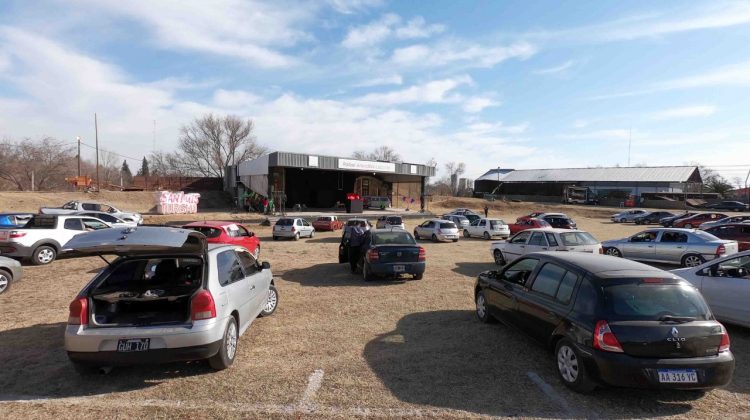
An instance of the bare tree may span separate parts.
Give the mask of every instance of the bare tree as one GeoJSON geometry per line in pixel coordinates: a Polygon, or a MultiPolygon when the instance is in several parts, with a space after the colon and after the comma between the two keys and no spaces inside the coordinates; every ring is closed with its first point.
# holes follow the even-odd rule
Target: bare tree
{"type": "Polygon", "coordinates": [[[394,162],[401,162],[401,158],[399,154],[393,149],[387,146],[383,145],[376,148],[372,152],[358,151],[353,152],[351,156],[356,159],[367,160],[385,161],[394,162]]]}
{"type": "Polygon", "coordinates": [[[444,165],[447,173],[446,176],[448,178],[451,188],[452,194],[457,196],[458,192],[458,180],[460,176],[465,172],[465,163],[461,162],[458,163],[454,162],[448,162],[444,165]]]}
{"type": "Polygon", "coordinates": [[[21,191],[32,189],[37,190],[62,189],[66,186],[65,177],[76,174],[73,165],[75,155],[72,147],[52,138],[47,137],[39,140],[24,139],[19,142],[15,142],[7,139],[0,142],[0,179],[4,180],[14,188],[21,191]]]}
{"type": "Polygon", "coordinates": [[[109,184],[119,185],[119,169],[118,165],[119,157],[114,153],[107,151],[99,151],[99,162],[102,179],[105,187],[109,184]]]}

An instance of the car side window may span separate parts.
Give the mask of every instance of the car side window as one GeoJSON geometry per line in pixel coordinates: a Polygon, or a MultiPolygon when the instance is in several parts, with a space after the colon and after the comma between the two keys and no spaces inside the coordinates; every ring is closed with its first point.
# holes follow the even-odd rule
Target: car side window
{"type": "Polygon", "coordinates": [[[532,273],[540,261],[534,258],[523,258],[513,263],[502,272],[501,279],[505,281],[523,286],[526,282],[531,273],[532,273]]]}
{"type": "Polygon", "coordinates": [[[96,204],[92,203],[84,203],[81,205],[84,210],[93,211],[94,211],[98,210],[98,206],[96,204]]]}
{"type": "Polygon", "coordinates": [[[575,301],[574,312],[578,313],[582,315],[591,316],[595,315],[598,303],[598,295],[594,287],[588,279],[584,278],[581,283],[575,301]]]}
{"type": "Polygon", "coordinates": [[[545,238],[543,233],[539,232],[534,232],[531,236],[531,237],[528,243],[529,245],[542,246],[547,246],[547,242],[545,238]]]}
{"type": "Polygon", "coordinates": [[[257,263],[255,259],[249,252],[245,251],[238,251],[237,254],[243,269],[245,276],[251,276],[259,271],[257,263]]]}
{"type": "Polygon", "coordinates": [[[671,243],[683,243],[688,241],[688,237],[687,234],[680,232],[663,232],[661,237],[660,242],[671,243]]]}
{"type": "Polygon", "coordinates": [[[563,278],[557,291],[555,298],[560,302],[567,305],[570,301],[573,291],[578,280],[578,275],[568,270],[563,278]]]}
{"type": "Polygon", "coordinates": [[[554,298],[556,294],[566,270],[558,265],[550,263],[546,263],[539,271],[531,287],[531,290],[554,298]]]}
{"type": "Polygon", "coordinates": [[[248,237],[250,236],[249,231],[245,228],[241,226],[238,226],[238,236],[241,237],[248,237]]]}
{"type": "Polygon", "coordinates": [[[510,243],[515,244],[525,244],[527,239],[530,235],[530,233],[528,232],[521,232],[515,236],[511,239],[510,243]]]}
{"type": "Polygon", "coordinates": [[[486,225],[486,221],[484,220],[480,220],[478,224],[478,226],[483,227],[486,225]]]}
{"type": "Polygon", "coordinates": [[[85,229],[82,227],[81,220],[79,219],[66,219],[64,223],[64,229],[71,230],[77,230],[81,231],[85,229]]]}
{"type": "Polygon", "coordinates": [[[635,235],[631,237],[631,242],[654,242],[657,236],[657,232],[651,231],[645,231],[647,232],[642,232],[635,235]]]}
{"type": "Polygon", "coordinates": [[[546,233],[546,235],[548,242],[551,247],[555,247],[559,245],[558,244],[557,240],[554,235],[555,234],[550,233],[546,233]]]}
{"type": "Polygon", "coordinates": [[[702,275],[707,275],[713,277],[719,277],[742,278],[750,280],[750,256],[744,256],[740,257],[725,260],[720,263],[713,265],[702,271],[707,271],[702,275]]]}
{"type": "Polygon", "coordinates": [[[222,286],[225,286],[243,278],[244,276],[240,262],[233,250],[228,250],[222,252],[217,255],[217,267],[219,282],[222,286]]]}
{"type": "Polygon", "coordinates": [[[477,219],[470,223],[471,226],[478,226],[479,220],[477,219]]]}
{"type": "Polygon", "coordinates": [[[82,219],[82,222],[86,230],[95,230],[104,229],[109,227],[104,223],[95,219],[82,219]]]}

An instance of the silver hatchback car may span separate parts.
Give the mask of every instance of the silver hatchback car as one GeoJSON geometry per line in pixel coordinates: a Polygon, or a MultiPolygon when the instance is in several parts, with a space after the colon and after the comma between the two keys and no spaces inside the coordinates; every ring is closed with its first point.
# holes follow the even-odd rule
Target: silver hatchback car
{"type": "Polygon", "coordinates": [[[228,245],[207,245],[206,237],[199,232],[175,228],[153,227],[139,227],[95,231],[76,236],[63,247],[74,256],[119,255],[91,280],[71,303],[64,342],[69,357],[78,370],[86,371],[95,367],[207,359],[215,370],[225,369],[233,363],[240,337],[258,316],[267,316],[275,311],[279,299],[269,264],[257,262],[246,248],[228,245]]]}

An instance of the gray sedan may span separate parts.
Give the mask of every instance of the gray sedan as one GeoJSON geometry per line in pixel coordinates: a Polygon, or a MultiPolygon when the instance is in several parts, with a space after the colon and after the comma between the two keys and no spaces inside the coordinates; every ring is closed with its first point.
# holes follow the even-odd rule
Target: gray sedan
{"type": "Polygon", "coordinates": [[[470,221],[466,216],[453,214],[447,214],[443,216],[442,215],[442,219],[452,221],[458,227],[459,231],[461,231],[470,225],[470,221]]]}
{"type": "Polygon", "coordinates": [[[605,254],[634,260],[681,265],[685,267],[694,267],[713,259],[737,253],[739,244],[735,241],[722,240],[704,231],[690,229],[668,228],[656,228],[640,232],[628,238],[606,241],[602,242],[605,254]]]}
{"type": "Polygon", "coordinates": [[[712,312],[720,320],[750,328],[750,308],[747,304],[747,296],[750,296],[750,250],[729,256],[695,267],[672,270],[673,273],[687,280],[699,289],[709,304],[712,312]]]}
{"type": "Polygon", "coordinates": [[[19,262],[10,258],[0,256],[0,294],[6,292],[10,287],[12,282],[20,280],[22,276],[22,268],[19,262]]]}

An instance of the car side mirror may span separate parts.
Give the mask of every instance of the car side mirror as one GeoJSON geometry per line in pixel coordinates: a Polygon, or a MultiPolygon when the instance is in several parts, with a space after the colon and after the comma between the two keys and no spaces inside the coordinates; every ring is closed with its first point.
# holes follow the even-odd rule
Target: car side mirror
{"type": "Polygon", "coordinates": [[[254,237],[255,235],[255,233],[253,232],[248,232],[248,237],[254,237]]]}
{"type": "Polygon", "coordinates": [[[270,269],[271,267],[270,263],[267,261],[263,261],[261,265],[261,269],[264,270],[270,269]]]}

